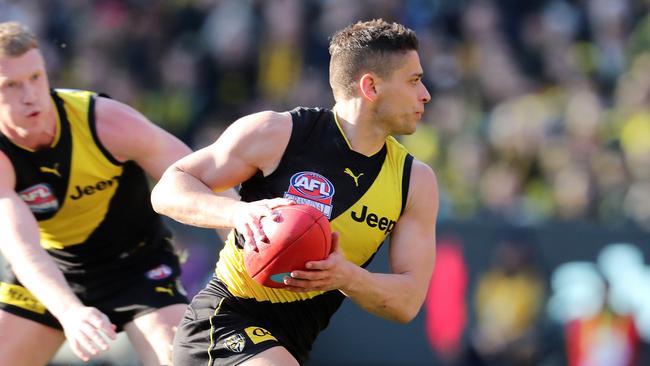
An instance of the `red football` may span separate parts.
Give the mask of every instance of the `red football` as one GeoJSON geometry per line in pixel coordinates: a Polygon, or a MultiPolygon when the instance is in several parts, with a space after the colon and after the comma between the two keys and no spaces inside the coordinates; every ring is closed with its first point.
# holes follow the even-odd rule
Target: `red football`
{"type": "Polygon", "coordinates": [[[276,222],[272,217],[264,217],[261,221],[262,227],[268,239],[267,243],[257,243],[257,251],[246,246],[244,255],[245,267],[250,277],[263,286],[278,288],[284,287],[283,278],[290,275],[292,270],[305,269],[305,263],[309,261],[322,260],[328,257],[331,249],[331,231],[328,219],[318,210],[310,206],[297,204],[275,208],[274,211],[279,212],[282,217],[276,222]]]}

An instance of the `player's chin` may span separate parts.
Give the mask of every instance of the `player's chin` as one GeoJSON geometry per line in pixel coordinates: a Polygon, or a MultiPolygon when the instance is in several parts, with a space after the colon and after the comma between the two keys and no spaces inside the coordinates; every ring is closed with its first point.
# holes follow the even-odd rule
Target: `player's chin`
{"type": "Polygon", "coordinates": [[[416,132],[416,123],[410,123],[410,122],[404,124],[401,129],[398,133],[400,135],[410,135],[416,132]]]}

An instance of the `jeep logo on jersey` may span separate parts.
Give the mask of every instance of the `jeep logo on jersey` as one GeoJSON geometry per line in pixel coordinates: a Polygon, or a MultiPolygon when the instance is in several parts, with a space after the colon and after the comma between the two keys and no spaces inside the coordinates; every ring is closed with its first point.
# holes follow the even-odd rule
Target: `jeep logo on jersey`
{"type": "Polygon", "coordinates": [[[96,182],[94,185],[89,185],[82,187],[78,185],[73,188],[77,191],[75,193],[70,195],[70,199],[77,200],[81,198],[86,195],[91,195],[95,193],[106,189],[117,183],[119,178],[118,176],[114,176],[112,179],[103,181],[96,182]]]}
{"type": "Polygon", "coordinates": [[[49,184],[43,183],[39,183],[17,193],[28,206],[33,213],[40,214],[55,212],[59,207],[58,201],[49,184]]]}
{"type": "Polygon", "coordinates": [[[311,172],[300,172],[295,174],[291,177],[288,189],[284,194],[284,198],[288,198],[293,200],[299,204],[307,204],[320,210],[326,216],[330,219],[332,210],[332,201],[335,190],[333,184],[325,177],[317,173],[311,172]]]}
{"type": "Polygon", "coordinates": [[[386,217],[381,217],[374,213],[368,213],[368,207],[364,205],[360,213],[354,212],[356,211],[351,211],[351,216],[354,221],[359,222],[365,222],[369,227],[376,228],[384,232],[385,235],[388,235],[393,229],[395,225],[395,221],[390,219],[386,217]]]}

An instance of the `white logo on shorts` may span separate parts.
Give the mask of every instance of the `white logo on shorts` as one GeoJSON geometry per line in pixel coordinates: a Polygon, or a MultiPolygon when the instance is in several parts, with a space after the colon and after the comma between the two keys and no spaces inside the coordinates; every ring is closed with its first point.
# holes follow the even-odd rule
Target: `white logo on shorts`
{"type": "Polygon", "coordinates": [[[164,279],[172,275],[173,271],[172,270],[169,266],[165,264],[162,264],[157,267],[148,271],[145,275],[148,279],[155,280],[159,280],[164,279]]]}
{"type": "Polygon", "coordinates": [[[246,341],[243,335],[239,333],[232,335],[227,338],[224,340],[224,344],[225,348],[226,348],[233,352],[239,353],[243,351],[245,344],[246,341]]]}

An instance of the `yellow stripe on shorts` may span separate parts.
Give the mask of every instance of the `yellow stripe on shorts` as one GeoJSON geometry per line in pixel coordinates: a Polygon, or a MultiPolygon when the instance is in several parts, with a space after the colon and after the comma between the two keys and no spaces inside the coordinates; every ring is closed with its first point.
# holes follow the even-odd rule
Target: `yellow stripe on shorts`
{"type": "Polygon", "coordinates": [[[45,314],[46,310],[45,306],[41,303],[25,288],[21,286],[0,282],[0,302],[6,303],[23,309],[41,314],[45,314]]]}

